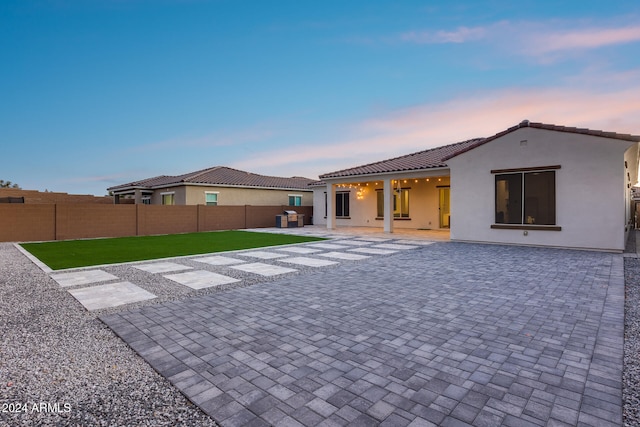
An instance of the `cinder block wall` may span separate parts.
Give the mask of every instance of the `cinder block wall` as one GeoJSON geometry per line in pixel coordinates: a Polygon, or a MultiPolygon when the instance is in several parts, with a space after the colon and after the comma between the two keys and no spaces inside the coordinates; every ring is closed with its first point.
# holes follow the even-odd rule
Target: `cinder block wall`
{"type": "Polygon", "coordinates": [[[16,204],[0,204],[0,241],[44,241],[55,240],[56,236],[55,231],[55,213],[56,205],[49,204],[49,205],[40,204],[36,205],[16,204]]]}
{"type": "Polygon", "coordinates": [[[64,240],[103,237],[120,237],[136,235],[136,205],[110,205],[88,204],[55,204],[55,240],[64,240]]]}
{"type": "Polygon", "coordinates": [[[33,190],[28,190],[8,188],[0,188],[0,198],[5,197],[24,197],[24,204],[33,204],[80,203],[113,204],[113,198],[109,196],[80,195],[56,192],[44,192],[33,190]]]}
{"type": "Polygon", "coordinates": [[[275,216],[281,214],[286,209],[291,209],[305,215],[305,224],[310,224],[313,212],[312,207],[264,206],[206,206],[202,205],[174,206],[149,205],[65,204],[0,204],[0,242],[16,242],[62,240],[89,238],[167,234],[221,230],[268,227],[275,227],[275,216]]]}
{"type": "Polygon", "coordinates": [[[145,235],[168,234],[194,232],[198,231],[197,214],[197,206],[171,205],[172,206],[154,205],[134,205],[137,209],[137,216],[138,228],[137,235],[145,235]]]}
{"type": "MultiPolygon", "coordinates": [[[[248,228],[246,218],[246,206],[212,206],[198,205],[198,211],[199,231],[227,230],[232,229],[241,229],[248,228]]],[[[274,223],[275,225],[275,216],[274,223]]]]}

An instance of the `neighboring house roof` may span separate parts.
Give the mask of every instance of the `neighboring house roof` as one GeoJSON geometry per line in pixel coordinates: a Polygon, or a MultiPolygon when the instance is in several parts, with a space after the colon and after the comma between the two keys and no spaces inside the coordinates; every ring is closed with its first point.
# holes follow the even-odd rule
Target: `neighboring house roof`
{"type": "Polygon", "coordinates": [[[640,142],[640,135],[623,134],[598,130],[594,130],[583,128],[561,126],[559,125],[531,122],[524,120],[517,125],[512,127],[487,138],[481,138],[477,143],[470,145],[463,149],[444,157],[442,160],[446,161],[463,153],[522,128],[528,127],[532,128],[585,135],[636,142],[640,142]]]}
{"type": "Polygon", "coordinates": [[[320,179],[347,177],[379,174],[448,167],[446,162],[454,157],[521,128],[527,127],[607,138],[637,142],[640,142],[640,136],[634,135],[572,127],[568,127],[550,124],[536,123],[525,120],[517,125],[487,138],[477,138],[440,147],[430,149],[390,159],[328,173],[320,175],[320,179]]]}
{"type": "Polygon", "coordinates": [[[390,159],[338,171],[320,175],[321,180],[322,179],[366,175],[417,170],[447,167],[443,159],[468,147],[482,141],[482,137],[440,147],[429,149],[406,155],[390,159]]]}
{"type": "Polygon", "coordinates": [[[109,191],[121,191],[133,189],[151,189],[191,184],[196,185],[223,186],[232,186],[258,188],[283,189],[308,190],[308,185],[316,181],[311,179],[302,177],[293,177],[289,178],[268,176],[256,174],[222,166],[214,167],[176,176],[169,176],[163,175],[108,188],[109,191]]]}

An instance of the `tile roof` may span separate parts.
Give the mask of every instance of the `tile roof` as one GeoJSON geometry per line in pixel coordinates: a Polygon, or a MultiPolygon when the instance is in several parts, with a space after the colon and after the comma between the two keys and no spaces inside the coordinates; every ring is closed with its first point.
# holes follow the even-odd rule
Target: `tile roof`
{"type": "Polygon", "coordinates": [[[135,188],[145,188],[149,189],[169,186],[173,186],[186,184],[209,185],[213,186],[217,185],[262,188],[287,189],[308,189],[309,184],[315,182],[314,180],[302,177],[290,177],[292,178],[267,176],[251,173],[223,166],[214,167],[176,176],[169,176],[163,175],[129,183],[115,186],[108,188],[109,191],[118,191],[135,188]]]}
{"type": "Polygon", "coordinates": [[[477,138],[457,143],[418,152],[390,159],[320,175],[320,179],[356,176],[408,171],[444,167],[448,166],[446,161],[456,156],[521,128],[528,127],[553,131],[566,132],[627,141],[640,142],[640,136],[580,128],[532,122],[525,120],[519,124],[487,138],[477,138]]]}
{"type": "Polygon", "coordinates": [[[443,162],[443,158],[462,150],[469,146],[476,144],[482,140],[482,137],[440,147],[429,149],[406,155],[390,159],[351,168],[320,175],[320,179],[364,175],[395,172],[447,167],[446,163],[443,162]]]}
{"type": "Polygon", "coordinates": [[[640,135],[623,134],[599,130],[595,130],[584,128],[570,127],[558,125],[535,122],[529,122],[528,120],[524,120],[517,125],[512,127],[511,127],[488,138],[482,138],[476,143],[443,158],[444,162],[454,157],[477,147],[491,141],[522,128],[528,127],[533,128],[554,131],[572,133],[600,137],[605,138],[622,140],[636,142],[640,142],[640,135]]]}

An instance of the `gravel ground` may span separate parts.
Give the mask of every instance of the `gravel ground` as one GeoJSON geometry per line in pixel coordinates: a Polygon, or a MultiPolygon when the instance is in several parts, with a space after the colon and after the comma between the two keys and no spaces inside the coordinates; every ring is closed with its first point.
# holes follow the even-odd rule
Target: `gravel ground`
{"type": "MultiPolygon", "coordinates": [[[[636,258],[625,258],[624,266],[625,274],[625,328],[624,351],[623,390],[623,418],[625,426],[640,426],[640,260],[636,258]]],[[[627,245],[626,252],[636,253],[636,236],[632,234],[627,245]]]]}
{"type": "MultiPolygon", "coordinates": [[[[118,338],[96,317],[109,311],[89,313],[67,292],[29,261],[9,243],[0,243],[0,425],[14,426],[51,425],[87,425],[96,426],[119,425],[164,426],[174,425],[213,426],[218,425],[202,412],[118,338]]],[[[625,304],[625,350],[623,380],[624,426],[640,426],[640,259],[625,258],[626,299],[625,304]]],[[[160,297],[148,304],[221,290],[205,290],[188,292],[141,271],[135,281],[160,297]]],[[[242,286],[253,284],[245,273],[230,269],[221,273],[244,279],[242,286]]],[[[102,268],[116,275],[131,272],[131,265],[102,268]]],[[[631,238],[626,252],[635,253],[635,239],[631,238]]],[[[207,265],[193,263],[201,270],[207,265]]]]}
{"type": "Polygon", "coordinates": [[[215,422],[202,412],[118,338],[100,321],[77,303],[75,299],[17,251],[12,244],[0,243],[0,425],[13,426],[56,425],[106,426],[111,425],[168,426],[177,425],[200,426],[216,426],[215,422]]]}

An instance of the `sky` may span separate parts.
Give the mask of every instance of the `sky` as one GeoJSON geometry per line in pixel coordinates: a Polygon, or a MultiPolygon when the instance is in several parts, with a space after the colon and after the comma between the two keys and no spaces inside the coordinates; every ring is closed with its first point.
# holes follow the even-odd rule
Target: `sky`
{"type": "Polygon", "coordinates": [[[317,177],[321,174],[478,137],[488,137],[525,120],[640,135],[640,1],[569,0],[394,1],[324,0],[1,0],[0,9],[0,179],[19,184],[23,189],[105,195],[108,187],[160,175],[177,175],[216,166],[227,166],[263,175],[317,177]]]}

